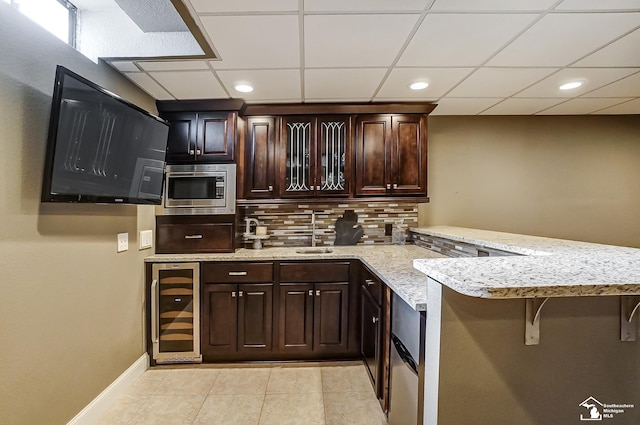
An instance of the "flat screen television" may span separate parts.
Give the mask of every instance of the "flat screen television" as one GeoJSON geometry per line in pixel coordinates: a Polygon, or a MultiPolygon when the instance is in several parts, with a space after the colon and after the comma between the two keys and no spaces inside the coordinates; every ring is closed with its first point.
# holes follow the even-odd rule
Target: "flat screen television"
{"type": "Polygon", "coordinates": [[[167,122],[149,113],[90,81],[59,65],[56,72],[50,119],[42,194],[42,202],[60,202],[146,204],[161,204],[164,168],[169,126],[167,122]]]}

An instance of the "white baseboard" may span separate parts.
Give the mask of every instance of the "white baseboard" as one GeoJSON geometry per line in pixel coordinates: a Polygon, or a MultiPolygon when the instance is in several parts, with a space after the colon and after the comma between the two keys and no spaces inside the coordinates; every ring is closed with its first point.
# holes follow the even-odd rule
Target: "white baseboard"
{"type": "Polygon", "coordinates": [[[81,411],[71,420],[66,425],[92,425],[119,397],[125,393],[128,389],[149,367],[150,362],[148,354],[145,353],[137,360],[81,411]]]}

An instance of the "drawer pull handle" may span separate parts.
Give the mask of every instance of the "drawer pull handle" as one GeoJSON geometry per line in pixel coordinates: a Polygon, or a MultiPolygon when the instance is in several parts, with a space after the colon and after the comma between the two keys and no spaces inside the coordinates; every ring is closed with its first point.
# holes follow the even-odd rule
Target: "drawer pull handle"
{"type": "Polygon", "coordinates": [[[193,235],[185,235],[184,238],[187,239],[203,239],[203,235],[199,234],[195,234],[193,235]]]}
{"type": "Polygon", "coordinates": [[[375,281],[374,281],[370,279],[365,279],[366,284],[369,286],[373,285],[374,283],[375,285],[375,281]]]}
{"type": "Polygon", "coordinates": [[[247,272],[245,271],[231,271],[227,274],[230,276],[246,276],[247,274],[247,272]]]}

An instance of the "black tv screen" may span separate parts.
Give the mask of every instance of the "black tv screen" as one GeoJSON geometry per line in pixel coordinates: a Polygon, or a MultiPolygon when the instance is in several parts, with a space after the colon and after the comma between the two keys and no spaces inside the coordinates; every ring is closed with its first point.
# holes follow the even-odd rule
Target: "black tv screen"
{"type": "Polygon", "coordinates": [[[57,66],[50,119],[42,196],[42,202],[123,203],[132,204],[161,204],[165,157],[169,126],[167,122],[122,99],[118,96],[61,66],[57,66]]]}

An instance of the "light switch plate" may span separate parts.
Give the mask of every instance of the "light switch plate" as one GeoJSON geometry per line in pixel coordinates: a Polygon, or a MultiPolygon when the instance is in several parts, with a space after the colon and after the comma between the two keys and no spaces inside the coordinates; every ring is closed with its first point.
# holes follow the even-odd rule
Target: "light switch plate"
{"type": "Polygon", "coordinates": [[[128,233],[119,233],[117,236],[117,252],[121,252],[129,250],[128,249],[128,233]]]}
{"type": "Polygon", "coordinates": [[[152,247],[153,245],[153,231],[151,230],[143,230],[145,231],[140,231],[140,243],[139,250],[147,249],[152,247]]]}

